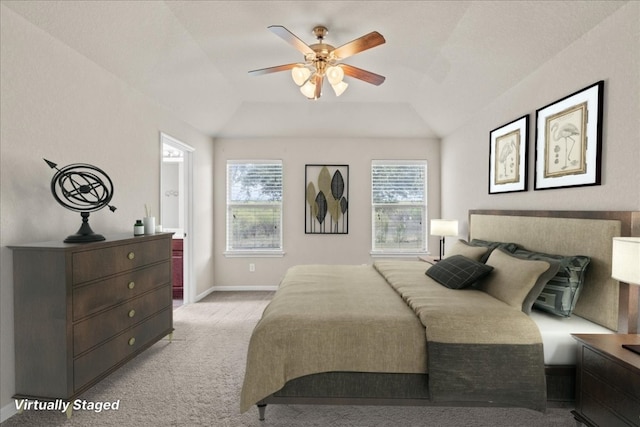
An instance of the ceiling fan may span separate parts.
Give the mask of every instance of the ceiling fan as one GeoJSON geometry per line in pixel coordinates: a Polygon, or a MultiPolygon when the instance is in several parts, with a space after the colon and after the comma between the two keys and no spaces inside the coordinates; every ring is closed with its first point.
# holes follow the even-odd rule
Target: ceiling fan
{"type": "Polygon", "coordinates": [[[371,84],[380,85],[385,81],[385,77],[344,63],[339,62],[344,59],[361,52],[385,43],[384,37],[376,31],[372,32],[336,48],[323,42],[328,30],[323,26],[317,26],[312,30],[318,42],[309,46],[283,26],[274,25],[267,28],[290,44],[304,55],[304,63],[293,63],[266,68],[249,71],[251,75],[260,75],[283,71],[291,70],[294,82],[299,86],[302,93],[309,99],[317,99],[321,96],[324,79],[326,77],[338,97],[346,90],[348,84],[342,80],[346,76],[353,77],[371,84]]]}

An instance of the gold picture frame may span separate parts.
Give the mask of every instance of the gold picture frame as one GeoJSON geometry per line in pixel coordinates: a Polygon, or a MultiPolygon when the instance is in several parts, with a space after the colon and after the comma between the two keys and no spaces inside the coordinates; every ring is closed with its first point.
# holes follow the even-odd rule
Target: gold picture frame
{"type": "Polygon", "coordinates": [[[535,190],[592,185],[600,185],[601,181],[602,121],[603,92],[604,82],[600,81],[536,111],[536,161],[535,190]]]}
{"type": "Polygon", "coordinates": [[[529,115],[526,115],[490,131],[489,187],[489,194],[525,191],[527,190],[528,139],[529,115]]]}

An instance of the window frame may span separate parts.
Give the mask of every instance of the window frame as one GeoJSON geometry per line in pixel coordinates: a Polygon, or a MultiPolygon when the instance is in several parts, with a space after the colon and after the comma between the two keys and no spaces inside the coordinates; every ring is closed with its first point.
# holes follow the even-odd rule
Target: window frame
{"type": "Polygon", "coordinates": [[[263,159],[235,160],[228,159],[226,165],[226,178],[225,234],[226,234],[224,255],[227,257],[280,257],[284,256],[284,238],[283,234],[284,212],[284,170],[283,161],[279,159],[263,159]],[[279,235],[279,248],[252,248],[233,249],[230,244],[234,241],[231,236],[232,230],[231,212],[233,207],[244,206],[249,206],[258,207],[263,206],[270,209],[275,206],[279,207],[280,216],[278,225],[279,235]],[[259,201],[237,202],[231,201],[231,185],[230,174],[234,165],[278,165],[280,168],[281,189],[280,187],[281,196],[279,201],[259,201]]]}
{"type": "Polygon", "coordinates": [[[371,165],[371,246],[370,255],[374,257],[397,257],[418,256],[428,254],[428,230],[427,226],[428,220],[428,162],[426,159],[412,160],[402,160],[383,159],[379,160],[372,160],[371,165]],[[421,226],[422,244],[422,248],[376,248],[376,237],[377,233],[376,224],[376,208],[383,206],[399,206],[399,203],[376,203],[374,200],[374,168],[376,165],[399,166],[422,166],[424,175],[423,190],[423,199],[419,202],[404,201],[401,206],[409,206],[420,207],[422,210],[422,222],[421,226]]]}

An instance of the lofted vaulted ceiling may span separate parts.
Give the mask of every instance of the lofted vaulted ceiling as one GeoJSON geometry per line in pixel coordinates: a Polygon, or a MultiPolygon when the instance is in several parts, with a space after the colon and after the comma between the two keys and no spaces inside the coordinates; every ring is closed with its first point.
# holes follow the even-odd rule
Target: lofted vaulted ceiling
{"type": "Polygon", "coordinates": [[[465,123],[469,118],[562,51],[627,2],[618,1],[232,1],[3,1],[1,3],[169,110],[179,118],[212,137],[238,138],[253,137],[444,137],[465,123]],[[387,43],[354,56],[343,62],[386,76],[386,81],[378,87],[353,79],[344,79],[351,85],[339,99],[326,86],[321,99],[313,102],[303,97],[287,72],[251,77],[247,71],[303,60],[300,53],[266,29],[271,25],[282,25],[309,44],[316,42],[311,30],[318,24],[330,29],[325,41],[336,47],[374,30],[383,34],[387,43]]]}

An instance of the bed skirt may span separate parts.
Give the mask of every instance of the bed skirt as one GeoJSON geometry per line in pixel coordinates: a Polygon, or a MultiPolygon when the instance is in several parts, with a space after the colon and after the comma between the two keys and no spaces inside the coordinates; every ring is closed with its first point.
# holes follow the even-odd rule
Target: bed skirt
{"type": "MultiPolygon", "coordinates": [[[[266,404],[315,404],[338,405],[373,405],[440,406],[444,405],[430,400],[427,374],[401,374],[350,372],[329,372],[304,376],[290,381],[280,390],[258,403],[259,417],[264,421],[266,404]]],[[[548,406],[571,404],[575,401],[575,365],[546,366],[545,371],[548,406]]],[[[460,402],[458,406],[474,406],[469,402],[460,402]]],[[[445,406],[455,406],[456,402],[448,402],[445,406]]]]}

